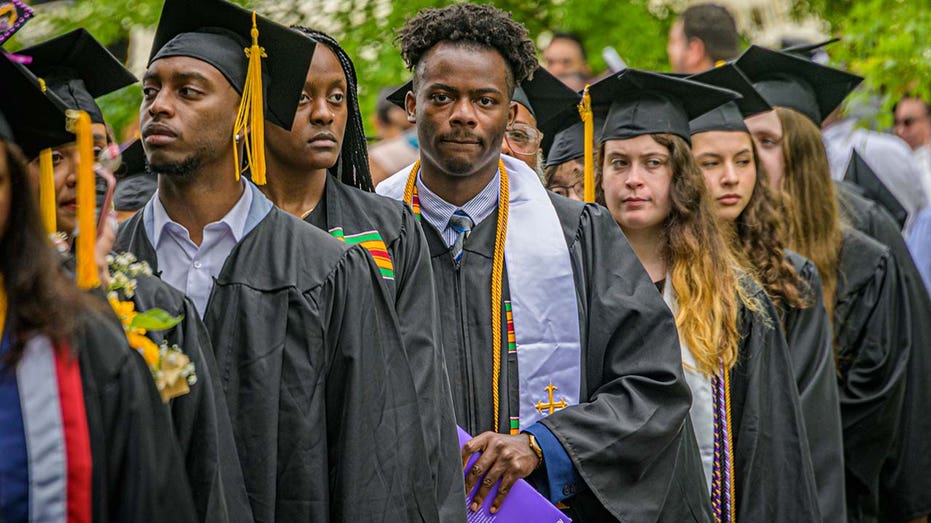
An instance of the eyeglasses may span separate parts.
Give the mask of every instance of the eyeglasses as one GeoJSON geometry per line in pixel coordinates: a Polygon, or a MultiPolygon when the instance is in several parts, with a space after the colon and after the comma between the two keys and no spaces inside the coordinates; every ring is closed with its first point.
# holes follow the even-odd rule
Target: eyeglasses
{"type": "Polygon", "coordinates": [[[581,181],[571,185],[557,185],[551,184],[546,188],[559,195],[566,197],[571,197],[573,194],[580,198],[584,196],[584,182],[581,181]]]}
{"type": "Polygon", "coordinates": [[[508,147],[513,152],[525,155],[533,155],[537,153],[543,136],[541,132],[528,124],[516,123],[506,130],[505,137],[508,147]]]}

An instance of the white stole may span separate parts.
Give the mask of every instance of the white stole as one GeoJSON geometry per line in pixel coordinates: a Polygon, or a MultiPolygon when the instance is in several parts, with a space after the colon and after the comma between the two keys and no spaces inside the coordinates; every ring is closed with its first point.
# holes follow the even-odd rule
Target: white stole
{"type": "MultiPolygon", "coordinates": [[[[517,350],[520,398],[519,423],[521,431],[551,413],[545,406],[551,402],[548,387],[553,385],[552,402],[573,405],[579,402],[581,374],[581,340],[577,293],[568,249],[562,227],[552,203],[534,171],[521,161],[502,154],[510,187],[508,227],[505,244],[505,255],[517,350]]],[[[403,201],[405,188],[412,166],[408,166],[379,184],[377,193],[403,201]]]]}

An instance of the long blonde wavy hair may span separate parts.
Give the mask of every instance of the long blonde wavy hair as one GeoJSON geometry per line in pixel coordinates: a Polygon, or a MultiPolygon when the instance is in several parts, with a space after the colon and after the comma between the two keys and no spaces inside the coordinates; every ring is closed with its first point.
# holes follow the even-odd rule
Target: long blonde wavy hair
{"type": "MultiPolygon", "coordinates": [[[[663,255],[669,268],[670,282],[677,298],[678,308],[675,320],[679,332],[695,359],[699,371],[707,375],[719,374],[720,366],[730,370],[737,362],[741,336],[738,323],[740,304],[754,311],[760,310],[759,306],[741,284],[742,273],[720,228],[710,201],[703,176],[686,142],[680,137],[669,134],[651,134],[652,138],[669,151],[673,176],[670,188],[671,211],[664,224],[665,243],[663,255]]],[[[599,187],[603,176],[603,163],[597,173],[599,187]]],[[[604,157],[603,145],[600,157],[604,157]]]]}

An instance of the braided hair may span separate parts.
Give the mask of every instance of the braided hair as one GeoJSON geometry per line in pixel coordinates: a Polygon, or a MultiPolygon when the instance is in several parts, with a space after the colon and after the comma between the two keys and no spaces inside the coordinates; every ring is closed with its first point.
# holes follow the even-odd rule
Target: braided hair
{"type": "Polygon", "coordinates": [[[343,183],[371,193],[374,189],[369,168],[366,142],[358,97],[358,84],[354,65],[348,54],[338,43],[334,38],[320,31],[300,26],[291,26],[291,28],[311,38],[320,44],[324,44],[337,56],[347,80],[347,104],[348,112],[347,125],[344,133],[340,155],[335,166],[331,167],[329,171],[343,183]]]}

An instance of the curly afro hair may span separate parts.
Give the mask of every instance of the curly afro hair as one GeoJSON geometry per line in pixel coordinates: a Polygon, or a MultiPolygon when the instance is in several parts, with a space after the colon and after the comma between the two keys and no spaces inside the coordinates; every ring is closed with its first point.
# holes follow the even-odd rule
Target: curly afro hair
{"type": "Polygon", "coordinates": [[[405,22],[396,39],[400,43],[402,57],[410,70],[415,71],[425,54],[440,42],[446,41],[492,48],[498,51],[509,66],[508,79],[510,88],[531,77],[538,66],[535,47],[523,25],[513,20],[509,13],[489,5],[479,5],[468,3],[462,3],[440,8],[426,8],[405,22]]]}

